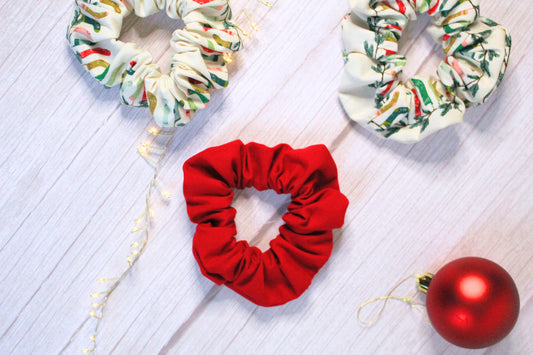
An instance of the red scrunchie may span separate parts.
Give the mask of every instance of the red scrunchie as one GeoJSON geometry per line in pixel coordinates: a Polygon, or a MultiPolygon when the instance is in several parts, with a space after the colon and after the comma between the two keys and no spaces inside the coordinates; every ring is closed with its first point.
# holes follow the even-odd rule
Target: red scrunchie
{"type": "Polygon", "coordinates": [[[329,258],[332,248],[332,229],[342,227],[349,200],[339,191],[336,165],[327,148],[323,144],[295,150],[284,144],[271,148],[257,143],[244,144],[240,141],[234,141],[223,145],[207,149],[186,161],[184,165],[184,196],[191,221],[198,224],[193,241],[193,252],[203,274],[217,284],[224,284],[249,300],[261,306],[273,306],[283,304],[298,297],[308,288],[314,276],[329,258]],[[270,242],[270,249],[264,252],[256,247],[250,247],[246,241],[236,241],[235,209],[231,207],[234,187],[241,189],[252,186],[259,190],[273,189],[278,193],[291,193],[291,200],[287,213],[282,217],[285,222],[279,229],[279,235],[270,242]]]}

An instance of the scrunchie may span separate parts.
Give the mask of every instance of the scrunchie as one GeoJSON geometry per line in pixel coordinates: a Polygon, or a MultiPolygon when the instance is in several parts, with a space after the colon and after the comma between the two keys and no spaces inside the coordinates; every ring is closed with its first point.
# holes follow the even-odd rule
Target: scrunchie
{"type": "Polygon", "coordinates": [[[228,83],[228,76],[223,55],[239,49],[240,41],[234,24],[230,22],[231,12],[227,0],[76,0],[74,15],[67,32],[67,38],[78,59],[95,78],[108,88],[120,84],[120,94],[123,103],[127,105],[149,107],[156,123],[162,127],[182,126],[190,121],[197,110],[206,106],[210,100],[209,89],[225,87],[228,83]],[[153,63],[151,54],[138,48],[135,44],[118,41],[121,30],[123,19],[133,11],[140,17],[145,17],[164,9],[171,18],[182,18],[186,27],[174,31],[170,43],[171,47],[175,52],[172,57],[170,75],[163,75],[158,65],[153,63]]]}
{"type": "Polygon", "coordinates": [[[340,87],[340,99],[349,117],[382,136],[406,143],[415,142],[438,130],[461,121],[466,108],[484,103],[502,81],[507,66],[511,45],[511,38],[506,29],[488,18],[479,17],[479,0],[350,0],[351,12],[344,19],[342,27],[346,64],[340,87]],[[437,70],[438,77],[423,78],[415,77],[402,84],[399,78],[407,59],[398,54],[398,41],[409,20],[416,18],[416,12],[427,12],[431,17],[432,23],[427,30],[435,40],[441,43],[447,56],[437,70]]]}
{"type": "Polygon", "coordinates": [[[207,149],[186,161],[184,165],[184,194],[190,219],[197,225],[193,241],[193,252],[203,275],[219,285],[224,284],[247,299],[261,306],[274,306],[283,304],[298,297],[308,288],[314,276],[329,258],[332,248],[332,229],[343,226],[348,200],[339,190],[336,166],[327,148],[323,144],[295,150],[284,144],[271,148],[257,143],[244,144],[239,140],[219,146],[207,149]],[[264,253],[256,247],[250,247],[246,241],[236,241],[235,209],[231,207],[233,196],[232,186],[239,189],[253,186],[258,190],[272,189],[281,194],[291,193],[291,201],[283,218],[285,224],[279,228],[279,235],[270,242],[270,249],[264,253]]]}

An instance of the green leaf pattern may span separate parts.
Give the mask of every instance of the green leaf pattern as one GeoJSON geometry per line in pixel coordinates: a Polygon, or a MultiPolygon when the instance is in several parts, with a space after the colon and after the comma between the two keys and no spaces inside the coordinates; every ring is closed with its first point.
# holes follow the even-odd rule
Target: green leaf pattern
{"type": "Polygon", "coordinates": [[[129,2],[120,0],[75,0],[74,13],[67,30],[67,39],[78,60],[96,80],[106,87],[120,85],[120,95],[122,103],[134,106],[149,107],[155,121],[159,126],[166,127],[181,126],[190,121],[197,110],[206,107],[210,100],[210,90],[228,86],[228,75],[224,55],[238,50],[241,46],[238,30],[231,20],[231,11],[227,0],[185,0],[177,2],[171,2],[144,0],[137,0],[137,6],[133,7],[129,2]],[[147,16],[165,10],[175,19],[184,14],[184,28],[175,31],[169,43],[174,52],[171,61],[170,73],[163,74],[148,52],[139,48],[135,44],[122,42],[118,40],[124,18],[136,11],[138,16],[147,16]]]}
{"type": "MultiPolygon", "coordinates": [[[[345,74],[340,91],[341,101],[350,117],[386,138],[390,137],[403,142],[415,142],[436,131],[461,120],[466,108],[484,103],[502,82],[508,63],[511,46],[511,37],[506,29],[494,21],[479,16],[479,0],[400,0],[394,1],[374,0],[352,0],[353,18],[366,18],[366,27],[357,22],[343,27],[346,48],[357,48],[349,52],[345,50],[345,74]],[[447,56],[437,69],[437,77],[413,78],[401,83],[399,76],[405,64],[405,57],[398,55],[398,41],[409,20],[417,12],[429,12],[435,24],[440,23],[441,27],[432,26],[432,36],[440,42],[447,56]],[[363,117],[355,111],[360,104],[367,102],[366,96],[361,94],[363,88],[375,91],[374,103],[375,115],[363,117]],[[360,66],[369,63],[361,58],[358,53],[364,54],[372,63],[368,68],[373,74],[366,84],[355,83],[347,73],[361,72],[360,66]],[[366,34],[369,30],[374,32],[374,37],[371,41],[366,34]],[[470,14],[469,8],[475,13],[474,19],[470,14]],[[371,11],[364,10],[369,4],[371,11]]],[[[347,16],[344,21],[351,21],[352,17],[347,16]]],[[[359,111],[369,112],[363,107],[359,111]]]]}

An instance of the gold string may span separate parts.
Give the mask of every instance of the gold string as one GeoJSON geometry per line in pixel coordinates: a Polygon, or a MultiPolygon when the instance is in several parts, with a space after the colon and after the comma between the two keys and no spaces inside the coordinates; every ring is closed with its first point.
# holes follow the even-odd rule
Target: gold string
{"type": "Polygon", "coordinates": [[[265,6],[272,8],[273,6],[273,4],[267,1],[261,0],[255,0],[259,2],[265,6]]]}
{"type": "Polygon", "coordinates": [[[386,296],[383,296],[372,299],[365,302],[360,305],[357,312],[357,318],[360,323],[366,326],[369,326],[375,323],[381,316],[389,300],[396,300],[404,302],[410,305],[410,306],[421,314],[428,324],[432,325],[429,320],[420,307],[426,306],[423,303],[415,302],[415,298],[420,291],[418,289],[410,296],[402,297],[391,295],[395,290],[409,279],[414,278],[418,279],[424,275],[412,274],[405,278],[399,282],[390,290],[386,296]],[[379,311],[373,319],[369,321],[363,321],[361,318],[361,313],[362,309],[368,305],[378,301],[384,301],[379,311]]]}
{"type": "Polygon", "coordinates": [[[243,12],[245,15],[250,24],[250,25],[254,31],[258,31],[259,30],[259,26],[254,22],[246,10],[245,8],[243,11],[243,12]]]}
{"type": "Polygon", "coordinates": [[[130,246],[130,254],[126,258],[128,265],[120,276],[111,278],[99,278],[98,283],[111,283],[108,289],[104,291],[90,294],[91,297],[100,300],[91,303],[92,308],[89,313],[90,317],[95,318],[96,322],[93,332],[89,339],[92,345],[90,348],[83,349],[82,353],[87,354],[96,352],[97,346],[97,337],[109,298],[137,262],[145,249],[151,232],[153,214],[152,205],[152,193],[154,189],[158,190],[164,198],[170,198],[171,194],[162,188],[158,180],[159,168],[162,161],[171,142],[175,131],[165,132],[161,132],[158,128],[152,127],[148,131],[154,138],[151,143],[143,142],[138,146],[138,151],[141,156],[152,165],[153,171],[153,175],[149,183],[147,193],[145,197],[145,208],[141,216],[134,220],[135,226],[131,233],[144,232],[144,238],[140,241],[133,242],[130,246]],[[157,145],[156,141],[159,136],[167,140],[161,145],[157,145]],[[156,160],[150,157],[155,154],[156,160]]]}

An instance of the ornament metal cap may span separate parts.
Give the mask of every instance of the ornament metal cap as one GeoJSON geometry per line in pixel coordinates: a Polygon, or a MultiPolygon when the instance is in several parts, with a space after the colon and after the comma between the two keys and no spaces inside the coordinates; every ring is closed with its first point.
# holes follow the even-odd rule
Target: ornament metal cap
{"type": "Polygon", "coordinates": [[[421,292],[427,295],[427,291],[431,282],[433,278],[434,274],[430,273],[424,273],[426,274],[419,275],[417,278],[417,289],[421,292]]]}

